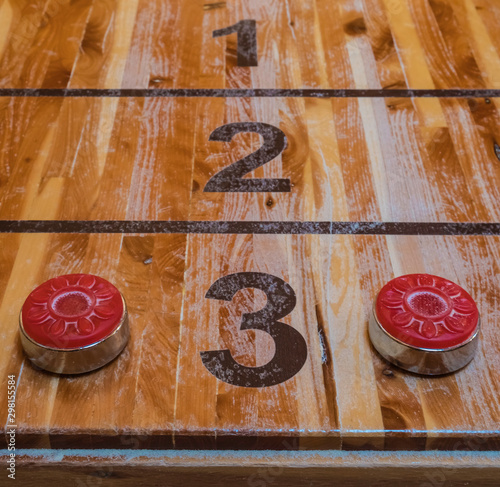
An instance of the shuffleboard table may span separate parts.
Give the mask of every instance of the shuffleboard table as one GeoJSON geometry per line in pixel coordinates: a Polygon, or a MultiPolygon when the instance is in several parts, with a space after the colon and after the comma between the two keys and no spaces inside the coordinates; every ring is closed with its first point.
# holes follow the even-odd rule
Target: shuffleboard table
{"type": "Polygon", "coordinates": [[[1,484],[86,486],[169,485],[327,486],[395,485],[422,486],[500,485],[500,11],[498,0],[0,0],[0,362],[1,484]],[[432,377],[407,372],[384,360],[369,343],[368,326],[376,294],[389,279],[414,272],[441,276],[460,285],[475,299],[481,316],[479,346],[473,362],[455,373],[432,377]],[[59,375],[35,367],[22,351],[18,315],[28,294],[49,278],[72,273],[94,273],[115,284],[128,304],[130,339],[124,351],[106,367],[80,375],[59,375]]]}

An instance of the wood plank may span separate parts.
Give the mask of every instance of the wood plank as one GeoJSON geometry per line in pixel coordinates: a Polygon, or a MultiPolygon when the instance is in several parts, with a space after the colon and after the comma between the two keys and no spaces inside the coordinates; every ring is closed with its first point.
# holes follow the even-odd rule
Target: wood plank
{"type": "Polygon", "coordinates": [[[467,31],[463,29],[463,24],[458,20],[457,15],[447,2],[425,1],[416,0],[409,3],[418,33],[423,45],[433,79],[437,88],[491,86],[482,74],[467,35],[467,31]]]}
{"type": "Polygon", "coordinates": [[[465,31],[471,40],[471,45],[478,65],[486,81],[487,86],[496,87],[500,86],[499,75],[500,77],[500,57],[491,41],[490,36],[473,1],[471,0],[449,0],[452,6],[465,31]]]}
{"type": "MultiPolygon", "coordinates": [[[[31,282],[15,285],[15,264],[1,304],[7,318],[3,332],[14,345],[17,334],[17,312],[24,295],[39,281],[65,271],[97,272],[116,283],[129,301],[132,339],[123,355],[99,371],[77,377],[60,377],[35,370],[19,351],[3,360],[4,370],[21,376],[17,392],[18,441],[24,446],[150,448],[266,448],[421,449],[428,448],[497,449],[499,443],[500,409],[496,399],[500,385],[495,374],[500,344],[495,324],[498,282],[498,237],[251,236],[176,235],[138,236],[105,235],[87,236],[25,236],[31,247],[47,245],[47,251],[31,264],[35,271],[31,282]],[[406,373],[386,363],[371,348],[366,331],[372,301],[379,287],[394,275],[419,271],[433,273],[452,279],[470,291],[478,301],[482,318],[481,345],[474,362],[457,373],[439,378],[427,378],[406,373]],[[307,342],[308,358],[301,370],[291,379],[271,387],[246,388],[225,383],[210,374],[201,361],[200,351],[229,349],[238,362],[249,367],[266,364],[273,355],[273,343],[264,333],[239,331],[242,313],[260,310],[266,301],[261,291],[245,291],[229,303],[205,297],[214,281],[236,272],[262,272],[279,277],[292,286],[298,299],[294,310],[280,320],[297,330],[307,342]],[[76,399],[88,407],[71,407],[76,399]]],[[[21,266],[23,245],[15,258],[21,266]]]]}
{"type": "MultiPolygon", "coordinates": [[[[394,38],[405,74],[408,86],[411,88],[421,89],[425,87],[435,88],[434,84],[427,65],[422,47],[421,42],[416,31],[415,23],[411,17],[410,11],[406,2],[401,2],[396,4],[391,0],[384,0],[394,38]]],[[[445,127],[446,125],[439,100],[423,99],[416,99],[415,105],[422,120],[425,126],[430,128],[445,127]]]]}
{"type": "MultiPolygon", "coordinates": [[[[0,333],[6,353],[0,356],[0,373],[16,375],[19,477],[36,473],[38,485],[76,475],[83,484],[99,478],[104,485],[156,480],[162,474],[181,481],[212,485],[245,477],[256,485],[331,485],[332,477],[345,486],[371,482],[416,485],[498,484],[497,453],[500,447],[499,312],[500,236],[287,235],[278,234],[12,234],[0,236],[0,333]],[[405,372],[382,359],[369,343],[367,325],[376,293],[393,276],[422,271],[449,278],[469,290],[478,303],[483,324],[476,360],[458,372],[440,377],[425,377],[405,372]],[[131,340],[121,356],[100,370],[79,376],[59,376],[38,370],[24,356],[18,337],[18,312],[27,294],[42,281],[69,272],[94,272],[114,282],[125,295],[130,312],[131,340]],[[266,316],[261,329],[240,330],[242,323],[259,324],[258,310],[269,310],[274,300],[294,304],[283,317],[266,316]],[[236,363],[232,368],[202,362],[206,352],[228,350],[236,363]],[[275,374],[302,358],[304,362],[285,380],[270,384],[275,374]],[[283,363],[273,371],[259,369],[274,358],[275,350],[283,363]],[[220,450],[215,454],[194,453],[189,449],[220,450]],[[258,457],[262,449],[285,451],[258,457]],[[222,454],[221,450],[247,450],[240,454],[222,454]],[[83,457],[93,459],[95,466],[83,465],[83,457]],[[280,332],[292,336],[280,345],[280,332]],[[247,383],[236,383],[243,369],[247,383]],[[266,294],[259,285],[271,282],[266,294]],[[240,284],[250,278],[261,284],[240,284]],[[460,450],[456,455],[435,450],[460,450]]],[[[500,105],[497,98],[481,98],[476,97],[316,97],[69,96],[65,97],[0,97],[0,220],[143,220],[237,222],[352,222],[432,222],[496,223],[500,222],[500,105]],[[213,141],[216,128],[247,122],[271,125],[285,134],[286,148],[244,177],[254,179],[289,178],[291,191],[203,191],[213,176],[262,147],[263,135],[242,131],[228,141],[213,141]]],[[[499,4],[492,0],[290,0],[250,1],[0,0],[0,88],[98,89],[215,88],[496,89],[500,81],[499,4]],[[256,20],[258,66],[238,66],[238,34],[214,37],[212,32],[244,20],[256,20]]],[[[1,444],[5,448],[7,411],[0,408],[1,444]]]]}
{"type": "Polygon", "coordinates": [[[500,170],[497,147],[500,140],[500,119],[494,104],[480,99],[442,101],[448,126],[429,133],[409,100],[355,99],[312,100],[273,99],[122,99],[111,113],[98,99],[13,100],[4,105],[4,149],[0,155],[3,162],[0,197],[0,214],[3,219],[26,218],[24,211],[49,177],[64,177],[64,202],[55,219],[127,219],[310,221],[346,220],[359,221],[457,221],[498,222],[500,170]],[[289,178],[292,186],[290,193],[212,193],[203,191],[210,178],[221,170],[257,150],[263,142],[258,134],[244,133],[235,135],[231,142],[212,142],[209,135],[220,126],[237,122],[266,122],[284,131],[288,145],[284,152],[246,177],[289,178]],[[109,139],[98,139],[102,124],[111,127],[109,139]],[[49,120],[48,129],[40,122],[49,120]]]}
{"type": "MultiPolygon", "coordinates": [[[[11,243],[17,247],[17,253],[11,252],[12,262],[3,262],[8,270],[8,281],[1,301],[0,308],[3,317],[2,338],[5,353],[0,364],[0,371],[5,376],[15,374],[18,380],[16,391],[25,384],[26,374],[22,373],[26,364],[18,334],[18,327],[19,313],[25,298],[37,284],[37,280],[41,278],[48,255],[50,235],[23,235],[11,243]]],[[[28,215],[32,219],[49,219],[54,217],[60,206],[64,182],[62,178],[53,178],[48,180],[43,190],[34,201],[28,215]]],[[[35,425],[37,420],[43,423],[41,434],[37,440],[37,446],[46,446],[47,425],[47,405],[40,406],[36,392],[32,393],[30,387],[26,400],[20,408],[21,418],[23,414],[22,407],[26,408],[24,414],[29,419],[32,415],[31,408],[35,409],[35,425]]],[[[53,397],[57,383],[57,378],[45,376],[37,378],[37,383],[42,385],[41,389],[35,389],[53,397]]],[[[0,414],[0,424],[5,425],[7,421],[7,409],[1,409],[0,414]]],[[[7,390],[3,390],[0,394],[5,403],[7,390]]],[[[23,431],[22,422],[19,429],[23,431]]],[[[31,436],[31,430],[26,433],[31,436]]]]}
{"type": "Polygon", "coordinates": [[[311,486],[338,486],[361,487],[368,481],[382,485],[405,485],[416,487],[426,484],[460,486],[466,483],[497,486],[499,477],[499,462],[498,453],[478,454],[467,452],[382,453],[378,452],[297,452],[221,452],[217,454],[203,452],[187,451],[148,455],[143,452],[116,451],[110,454],[100,455],[90,451],[74,451],[52,452],[37,450],[32,452],[26,451],[18,458],[18,471],[16,478],[26,486],[51,485],[55,479],[65,482],[93,482],[97,478],[102,486],[132,486],[146,479],[149,485],[163,485],[166,477],[173,482],[210,486],[241,482],[242,478],[255,485],[300,486],[307,482],[311,486]]]}
{"type": "Polygon", "coordinates": [[[496,29],[496,26],[500,20],[500,12],[498,8],[496,8],[496,3],[491,0],[475,0],[474,3],[480,17],[486,28],[488,34],[498,54],[500,55],[500,44],[497,38],[494,34],[496,29]]]}
{"type": "Polygon", "coordinates": [[[19,87],[62,88],[67,87],[71,74],[84,40],[84,35],[93,2],[61,0],[48,0],[50,1],[22,2],[17,6],[16,22],[12,25],[0,67],[2,87],[19,87]]]}
{"type": "MultiPolygon", "coordinates": [[[[101,0],[73,2],[66,0],[38,0],[31,2],[2,2],[2,35],[0,42],[0,83],[2,87],[34,87],[57,88],[83,86],[105,88],[203,88],[224,88],[237,78],[239,87],[283,88],[312,87],[331,88],[355,88],[358,84],[352,75],[357,71],[369,72],[367,79],[369,88],[495,88],[500,48],[495,36],[494,22],[500,15],[498,4],[488,0],[343,0],[333,5],[324,0],[273,2],[182,2],[101,0]],[[245,19],[257,20],[258,67],[238,67],[236,34],[213,38],[212,32],[245,19]],[[216,81],[207,73],[212,70],[219,72],[216,81]],[[106,45],[100,48],[100,39],[105,39],[106,45]]],[[[446,125],[438,100],[415,100],[423,124],[432,129],[446,125]]]]}
{"type": "MultiPolygon", "coordinates": [[[[300,306],[291,325],[305,336],[312,353],[321,356],[321,344],[315,327],[306,328],[304,324],[316,319],[311,292],[301,284],[308,281],[304,271],[296,273],[287,267],[287,251],[292,237],[277,237],[273,246],[265,236],[233,237],[191,236],[186,280],[192,280],[195,274],[200,278],[200,268],[206,267],[205,288],[190,287],[184,297],[185,319],[182,324],[176,411],[176,419],[180,436],[176,440],[176,447],[200,446],[196,443],[186,443],[186,436],[193,437],[217,433],[217,445],[226,444],[241,448],[238,436],[269,436],[274,448],[281,446],[289,435],[288,443],[293,444],[293,437],[305,428],[311,436],[335,429],[335,417],[329,417],[328,409],[336,406],[327,404],[327,400],[332,401],[334,397],[326,397],[322,389],[325,380],[323,367],[315,360],[305,366],[300,376],[275,387],[253,388],[248,389],[225,384],[209,374],[194,351],[215,350],[228,348],[239,362],[248,366],[263,365],[272,358],[272,341],[261,333],[246,339],[246,333],[237,332],[240,313],[249,309],[259,310],[263,303],[261,295],[250,301],[248,295],[235,302],[237,307],[221,308],[220,302],[204,299],[205,294],[210,284],[223,276],[247,270],[275,275],[294,285],[294,289],[304,289],[304,295],[299,291],[296,296],[300,306]],[[237,436],[231,443],[218,437],[226,434],[237,436]],[[279,442],[272,437],[282,435],[283,439],[279,442]],[[193,396],[200,397],[200,401],[192,401],[193,396]],[[193,373],[199,380],[192,381],[193,373]],[[224,406],[229,401],[231,408],[224,406]],[[189,303],[199,303],[195,307],[189,303]]],[[[261,438],[261,445],[266,445],[266,438],[261,438]]],[[[282,320],[289,324],[289,317],[282,320]]]]}

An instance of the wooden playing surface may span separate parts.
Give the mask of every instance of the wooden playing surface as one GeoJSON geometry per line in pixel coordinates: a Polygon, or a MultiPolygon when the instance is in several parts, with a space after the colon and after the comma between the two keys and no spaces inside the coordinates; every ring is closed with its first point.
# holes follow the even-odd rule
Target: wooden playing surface
{"type": "MultiPolygon", "coordinates": [[[[1,377],[16,374],[17,448],[110,448],[478,450],[500,450],[500,101],[500,4],[494,0],[188,1],[96,0],[4,1],[0,3],[0,276],[1,377]],[[374,297],[383,284],[395,276],[415,272],[441,275],[465,287],[476,300],[483,320],[479,349],[474,362],[455,374],[428,379],[401,370],[385,362],[370,346],[367,327],[374,297]],[[58,275],[79,272],[99,274],[122,290],[130,313],[131,340],[119,358],[100,370],[80,376],[60,376],[35,369],[23,354],[18,333],[18,314],[26,296],[41,282],[58,275]],[[243,288],[229,302],[205,297],[213,284],[225,276],[240,272],[264,273],[284,280],[296,294],[296,307],[278,320],[298,331],[307,345],[307,361],[293,377],[275,386],[241,387],[217,379],[203,364],[200,353],[227,349],[242,367],[261,367],[274,357],[274,343],[266,331],[240,331],[242,314],[259,311],[267,303],[263,291],[243,288]],[[264,123],[280,129],[286,135],[287,147],[248,178],[289,178],[291,192],[204,192],[211,176],[262,147],[257,133],[239,133],[229,142],[208,140],[217,127],[242,122],[264,123]],[[236,34],[213,38],[211,32],[253,18],[257,26],[258,67],[237,66],[236,34]]],[[[0,421],[5,426],[8,411],[0,408],[0,421]]],[[[6,404],[7,387],[1,388],[0,403],[6,404]]]]}

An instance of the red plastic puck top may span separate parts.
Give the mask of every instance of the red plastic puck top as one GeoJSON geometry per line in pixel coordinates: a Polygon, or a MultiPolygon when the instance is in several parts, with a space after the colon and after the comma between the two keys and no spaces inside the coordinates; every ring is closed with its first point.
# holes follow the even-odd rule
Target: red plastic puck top
{"type": "Polygon", "coordinates": [[[27,298],[22,309],[22,321],[25,332],[30,338],[39,344],[48,347],[62,349],[71,349],[85,347],[97,343],[113,333],[120,323],[124,313],[124,307],[121,295],[117,288],[109,282],[98,276],[87,274],[71,274],[57,277],[47,281],[35,289],[27,298]]]}
{"type": "Polygon", "coordinates": [[[429,349],[445,349],[457,346],[466,342],[473,336],[477,328],[479,317],[478,309],[473,299],[466,291],[456,284],[443,278],[426,274],[410,274],[393,279],[382,288],[376,300],[376,315],[380,324],[391,336],[408,345],[415,347],[429,349]]]}

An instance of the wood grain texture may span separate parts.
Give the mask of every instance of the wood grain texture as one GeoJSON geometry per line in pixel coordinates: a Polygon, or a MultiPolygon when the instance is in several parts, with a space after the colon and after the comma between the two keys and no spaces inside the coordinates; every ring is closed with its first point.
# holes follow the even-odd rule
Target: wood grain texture
{"type": "Polygon", "coordinates": [[[60,178],[62,203],[52,219],[71,220],[191,220],[332,221],[495,222],[499,220],[500,165],[499,161],[500,119],[495,104],[483,99],[432,99],[441,106],[447,125],[430,132],[410,99],[320,99],[250,98],[202,99],[128,98],[117,101],[116,110],[110,112],[106,106],[109,100],[96,98],[42,99],[2,99],[2,141],[0,179],[0,215],[2,219],[25,219],[37,195],[51,179],[60,178]],[[288,145],[284,152],[246,177],[260,178],[288,178],[293,186],[290,193],[208,193],[203,191],[211,176],[260,148],[262,140],[258,134],[238,133],[231,142],[209,141],[210,133],[229,122],[266,122],[285,132],[288,145]]]}
{"type": "MultiPolygon", "coordinates": [[[[0,376],[17,375],[17,448],[32,449],[19,456],[19,475],[24,484],[48,485],[54,478],[106,485],[162,485],[163,478],[209,486],[246,479],[250,485],[359,485],[368,478],[378,485],[463,485],[469,482],[498,486],[500,437],[500,310],[500,236],[181,234],[42,234],[0,234],[0,335],[4,352],[0,357],[0,376]],[[366,331],[373,300],[381,286],[395,276],[415,272],[437,274],[463,285],[477,301],[482,320],[480,347],[473,363],[454,374],[431,378],[409,374],[387,363],[373,350],[366,331]],[[99,370],[79,376],[57,376],[34,368],[23,353],[18,334],[18,315],[25,297],[40,283],[56,275],[80,272],[96,273],[116,284],[127,300],[132,338],[119,358],[99,370]],[[280,320],[301,333],[309,352],[303,368],[289,380],[270,387],[239,387],[217,379],[202,363],[200,352],[228,349],[241,366],[258,367],[273,358],[275,344],[265,331],[239,329],[243,314],[261,310],[267,299],[259,289],[241,289],[230,302],[206,298],[207,290],[221,277],[240,272],[259,272],[276,276],[294,288],[296,307],[280,320]],[[220,450],[200,459],[191,450],[220,450]],[[260,458],[254,450],[283,450],[260,458]],[[245,450],[241,455],[225,456],[223,450],[245,450]],[[460,451],[432,455],[423,450],[460,451]]],[[[0,97],[0,220],[118,220],[318,222],[500,222],[500,104],[497,98],[392,97],[389,90],[384,97],[360,98],[256,97],[0,97]],[[287,138],[286,150],[248,176],[252,178],[289,178],[291,192],[203,192],[211,176],[260,148],[263,139],[256,133],[239,133],[229,142],[209,141],[214,129],[235,122],[261,122],[280,128],[287,138]]],[[[495,0],[212,0],[0,0],[0,88],[105,89],[201,88],[500,89],[500,4],[495,0]],[[237,34],[213,38],[212,32],[244,19],[256,19],[259,64],[253,68],[237,66],[237,34]]],[[[7,410],[0,407],[1,447],[6,447],[7,410]]],[[[0,404],[6,404],[6,388],[0,389],[0,404]]]]}
{"type": "Polygon", "coordinates": [[[10,275],[3,299],[4,374],[20,376],[17,394],[18,445],[26,447],[212,448],[343,449],[497,449],[500,442],[497,368],[500,344],[498,333],[498,237],[412,237],[243,235],[237,236],[185,235],[127,236],[115,235],[67,236],[32,235],[23,237],[29,244],[21,245],[11,264],[8,251],[2,261],[2,275],[10,275]],[[442,275],[467,288],[478,302],[483,324],[481,344],[474,362],[456,374],[433,378],[417,377],[389,365],[372,350],[366,331],[373,298],[382,284],[394,275],[422,271],[442,275]],[[24,298],[36,283],[65,272],[95,272],[116,283],[129,304],[132,339],[122,355],[102,370],[80,376],[64,377],[35,370],[23,356],[17,334],[17,314],[24,298]],[[272,342],[264,333],[238,331],[242,313],[262,308],[265,299],[260,291],[244,291],[229,303],[204,298],[209,287],[222,276],[241,271],[265,272],[283,278],[297,293],[297,307],[282,320],[299,331],[306,339],[309,354],[306,364],[295,377],[275,387],[244,388],[223,383],[204,369],[199,352],[228,348],[242,365],[260,365],[272,358],[272,342]],[[30,248],[46,249],[35,258],[26,255],[30,248]],[[31,279],[19,281],[19,271],[31,279]]]}
{"type": "Polygon", "coordinates": [[[396,486],[403,484],[413,487],[432,485],[462,486],[470,484],[484,486],[497,486],[499,477],[499,453],[441,452],[408,453],[350,452],[202,452],[189,451],[157,452],[140,451],[136,452],[114,451],[110,456],[87,450],[55,452],[36,450],[19,452],[17,481],[28,487],[52,485],[55,477],[69,485],[138,486],[159,486],[183,483],[204,486],[220,486],[244,482],[250,486],[300,486],[305,484],[317,487],[336,486],[360,487],[365,486],[368,478],[371,485],[396,486]]]}
{"type": "MultiPolygon", "coordinates": [[[[145,88],[149,87],[222,88],[235,83],[241,87],[286,88],[307,87],[355,88],[358,84],[355,73],[365,70],[367,85],[372,88],[406,87],[411,88],[498,88],[500,67],[500,50],[495,26],[500,14],[499,4],[492,0],[343,0],[333,3],[326,0],[246,1],[229,0],[224,2],[196,1],[97,0],[72,2],[67,0],[5,0],[1,5],[0,62],[0,87],[53,87],[145,88]],[[259,66],[253,68],[237,67],[236,34],[212,39],[212,31],[234,24],[243,18],[257,21],[259,66]]],[[[444,117],[438,103],[432,100],[417,100],[416,104],[428,127],[444,127],[444,117]]]]}

